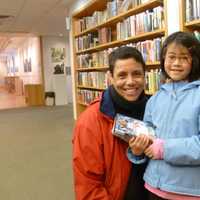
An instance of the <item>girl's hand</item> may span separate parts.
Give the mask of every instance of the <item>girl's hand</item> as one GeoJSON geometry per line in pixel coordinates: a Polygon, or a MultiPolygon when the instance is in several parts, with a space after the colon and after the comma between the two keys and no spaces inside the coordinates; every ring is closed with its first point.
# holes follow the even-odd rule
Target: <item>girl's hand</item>
{"type": "Polygon", "coordinates": [[[133,154],[138,156],[144,153],[144,150],[152,143],[152,139],[146,135],[139,135],[139,136],[131,138],[129,141],[129,145],[131,149],[133,154]]]}

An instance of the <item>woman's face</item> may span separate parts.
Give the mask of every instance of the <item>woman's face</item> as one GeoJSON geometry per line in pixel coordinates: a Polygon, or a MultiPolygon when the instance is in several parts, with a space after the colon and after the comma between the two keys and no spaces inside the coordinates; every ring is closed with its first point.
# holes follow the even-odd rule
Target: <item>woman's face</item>
{"type": "Polygon", "coordinates": [[[145,81],[144,76],[144,72],[142,64],[138,62],[134,59],[133,58],[129,58],[127,59],[120,59],[116,61],[112,76],[111,77],[111,82],[115,89],[118,93],[120,95],[125,99],[129,101],[133,101],[137,100],[143,91],[144,89],[144,85],[145,81]]]}
{"type": "Polygon", "coordinates": [[[172,43],[168,45],[166,54],[164,64],[165,71],[172,80],[177,81],[184,81],[188,80],[188,77],[191,71],[192,67],[192,58],[187,48],[179,44],[173,43],[172,43]]]}

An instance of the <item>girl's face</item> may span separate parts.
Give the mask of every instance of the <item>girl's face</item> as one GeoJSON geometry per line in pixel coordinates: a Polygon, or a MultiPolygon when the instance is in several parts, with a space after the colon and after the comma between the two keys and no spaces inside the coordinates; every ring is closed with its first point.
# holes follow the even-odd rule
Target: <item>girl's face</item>
{"type": "Polygon", "coordinates": [[[166,72],[171,79],[175,81],[184,81],[188,80],[188,77],[191,71],[192,67],[192,58],[187,48],[179,44],[173,43],[172,43],[168,45],[166,54],[165,58],[164,67],[166,72]]]}

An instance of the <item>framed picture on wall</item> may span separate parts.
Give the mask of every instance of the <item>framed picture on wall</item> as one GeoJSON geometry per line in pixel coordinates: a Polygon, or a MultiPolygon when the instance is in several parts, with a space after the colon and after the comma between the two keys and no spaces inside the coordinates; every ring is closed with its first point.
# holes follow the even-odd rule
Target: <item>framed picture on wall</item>
{"type": "Polygon", "coordinates": [[[28,72],[32,72],[32,67],[31,58],[29,58],[28,63],[28,72]]]}
{"type": "Polygon", "coordinates": [[[27,57],[24,61],[24,72],[32,72],[31,59],[32,58],[27,59],[27,57]]]}
{"type": "Polygon", "coordinates": [[[24,59],[24,64],[23,62],[24,66],[24,72],[28,72],[28,59],[24,59]]]}
{"type": "Polygon", "coordinates": [[[65,48],[51,48],[51,59],[52,63],[64,62],[62,61],[64,61],[65,53],[65,48]]]}

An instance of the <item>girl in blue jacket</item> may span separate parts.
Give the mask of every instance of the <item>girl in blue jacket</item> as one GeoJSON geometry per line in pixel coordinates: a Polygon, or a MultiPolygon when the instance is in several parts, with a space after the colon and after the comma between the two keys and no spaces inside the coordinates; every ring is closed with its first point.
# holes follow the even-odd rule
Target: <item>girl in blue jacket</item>
{"type": "Polygon", "coordinates": [[[156,139],[153,139],[153,144],[149,145],[151,142],[149,137],[142,135],[131,139],[129,143],[131,149],[128,153],[129,160],[137,164],[143,163],[147,161],[149,162],[144,175],[145,185],[149,192],[150,200],[168,199],[175,200],[200,200],[200,43],[192,34],[183,32],[176,32],[167,37],[163,44],[161,55],[161,69],[164,75],[169,81],[161,86],[160,90],[155,95],[151,97],[147,104],[144,119],[146,123],[155,128],[156,139]]]}

